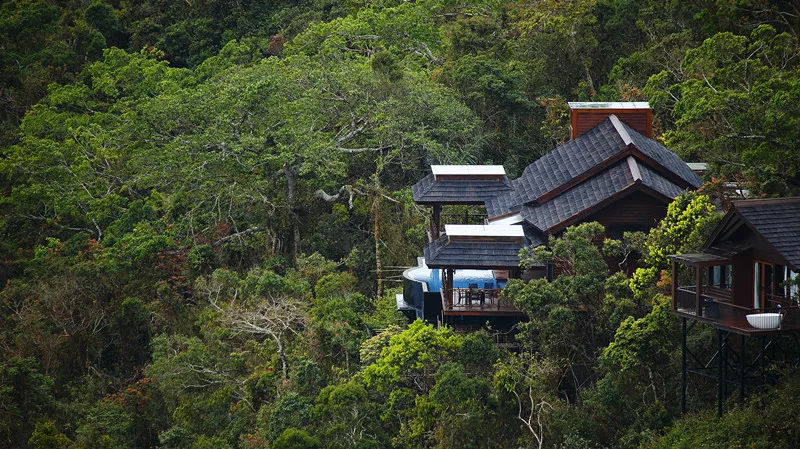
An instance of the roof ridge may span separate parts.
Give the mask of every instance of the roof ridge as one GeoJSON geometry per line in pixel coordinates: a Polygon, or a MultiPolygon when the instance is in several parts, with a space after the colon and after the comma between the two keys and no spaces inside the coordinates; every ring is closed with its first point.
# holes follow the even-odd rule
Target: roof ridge
{"type": "Polygon", "coordinates": [[[633,156],[628,156],[627,160],[629,169],[633,178],[634,182],[640,182],[643,180],[641,172],[635,159],[633,156]]]}
{"type": "Polygon", "coordinates": [[[610,120],[618,134],[619,134],[626,146],[632,144],[633,142],[632,138],[619,119],[615,114],[611,114],[608,118],[610,120]]]}
{"type": "Polygon", "coordinates": [[[771,198],[749,199],[733,201],[731,203],[735,208],[744,207],[750,207],[762,205],[769,205],[777,203],[789,203],[800,202],[800,197],[782,197],[778,198],[771,198]]]}

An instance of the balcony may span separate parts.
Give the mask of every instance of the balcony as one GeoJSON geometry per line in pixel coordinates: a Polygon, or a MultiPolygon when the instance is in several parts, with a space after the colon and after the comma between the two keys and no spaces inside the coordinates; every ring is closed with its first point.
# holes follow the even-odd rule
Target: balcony
{"type": "Polygon", "coordinates": [[[470,288],[455,288],[442,290],[442,300],[444,315],[523,315],[523,313],[507,300],[500,295],[501,289],[495,288],[481,288],[474,287],[470,288]]]}
{"type": "Polygon", "coordinates": [[[681,286],[676,289],[673,302],[674,311],[679,316],[709,323],[717,327],[739,334],[751,336],[761,336],[776,335],[782,333],[800,331],[800,309],[796,299],[780,295],[766,295],[766,308],[751,308],[733,304],[730,291],[703,285],[698,296],[696,286],[681,286]],[[747,320],[746,315],[767,312],[777,312],[783,314],[783,320],[780,328],[763,330],[752,327],[747,320]],[[698,303],[701,309],[698,313],[698,303]]]}

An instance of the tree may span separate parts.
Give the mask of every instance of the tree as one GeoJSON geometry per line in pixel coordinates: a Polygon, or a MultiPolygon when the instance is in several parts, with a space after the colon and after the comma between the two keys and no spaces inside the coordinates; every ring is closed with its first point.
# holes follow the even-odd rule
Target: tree
{"type": "Polygon", "coordinates": [[[251,336],[259,339],[271,338],[277,346],[277,353],[280,360],[283,379],[288,380],[289,367],[286,352],[286,338],[302,329],[307,319],[307,305],[293,296],[280,290],[282,280],[271,272],[264,273],[258,280],[254,279],[255,272],[250,274],[251,281],[258,282],[253,286],[248,286],[247,280],[241,282],[233,273],[217,269],[208,281],[199,277],[197,288],[212,308],[219,312],[222,325],[234,336],[251,336]]]}
{"type": "Polygon", "coordinates": [[[547,432],[552,414],[559,405],[556,397],[550,386],[558,374],[558,369],[550,360],[544,359],[528,354],[513,355],[499,365],[494,378],[495,387],[504,391],[511,396],[511,403],[518,409],[516,418],[528,432],[536,447],[540,449],[544,446],[547,432]]]}
{"type": "Polygon", "coordinates": [[[328,443],[328,447],[339,448],[357,448],[380,447],[388,444],[380,420],[384,407],[375,396],[370,394],[359,377],[355,377],[344,383],[330,386],[323,389],[317,397],[312,412],[312,416],[319,429],[320,435],[328,443]]]}
{"type": "Polygon", "coordinates": [[[552,283],[542,278],[527,283],[518,281],[509,282],[502,294],[511,300],[530,317],[530,322],[522,325],[532,343],[548,357],[568,361],[569,365],[594,360],[595,328],[594,317],[602,310],[603,288],[608,269],[599,247],[595,244],[604,233],[604,228],[595,221],[568,228],[561,237],[551,237],[547,247],[525,248],[520,252],[522,265],[552,263],[557,276],[552,283]]]}
{"type": "Polygon", "coordinates": [[[722,216],[717,213],[716,207],[708,196],[690,191],[680,195],[668,206],[667,214],[657,227],[651,230],[645,242],[646,253],[645,258],[646,263],[656,268],[663,269],[667,267],[667,255],[700,250],[702,245],[722,216]]]}
{"type": "Polygon", "coordinates": [[[46,424],[34,426],[39,421],[46,417],[53,409],[55,404],[52,390],[54,386],[53,378],[40,373],[37,361],[32,358],[22,358],[15,357],[0,362],[0,440],[15,447],[22,447],[35,430],[40,430],[39,434],[43,436],[41,432],[49,432],[46,424]]]}
{"type": "Polygon", "coordinates": [[[317,449],[322,447],[319,439],[310,435],[305,431],[301,429],[289,428],[278,437],[273,444],[272,447],[276,449],[317,449]]]}
{"type": "Polygon", "coordinates": [[[798,140],[797,125],[792,118],[797,116],[798,97],[800,93],[800,79],[797,74],[798,37],[787,33],[779,33],[771,25],[761,25],[745,36],[725,32],[714,35],[695,48],[687,50],[678,73],[663,71],[650,77],[644,91],[659,110],[670,112],[675,127],[663,134],[666,144],[684,158],[708,161],[721,174],[730,178],[738,176],[749,181],[748,188],[755,193],[771,195],[796,191],[800,183],[800,161],[793,150],[798,140]]]}

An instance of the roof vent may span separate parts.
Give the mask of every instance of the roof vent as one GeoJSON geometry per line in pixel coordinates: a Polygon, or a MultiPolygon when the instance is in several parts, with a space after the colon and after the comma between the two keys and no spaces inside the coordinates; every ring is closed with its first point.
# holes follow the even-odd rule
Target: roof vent
{"type": "Polygon", "coordinates": [[[506,174],[503,165],[432,165],[431,168],[435,180],[458,180],[481,179],[486,179],[503,180],[506,174]]]}
{"type": "Polygon", "coordinates": [[[517,225],[453,225],[447,224],[445,227],[445,232],[449,238],[449,241],[460,240],[507,241],[520,242],[524,236],[524,231],[522,227],[517,225]]]}
{"type": "Polygon", "coordinates": [[[652,138],[652,112],[648,102],[568,102],[571,112],[571,139],[574,139],[588,131],[613,114],[629,126],[648,138],[652,138]]]}

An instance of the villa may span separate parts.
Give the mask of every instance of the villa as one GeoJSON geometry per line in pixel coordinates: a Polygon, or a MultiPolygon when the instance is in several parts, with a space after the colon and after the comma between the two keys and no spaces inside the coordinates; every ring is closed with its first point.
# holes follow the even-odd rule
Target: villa
{"type": "Polygon", "coordinates": [[[550,236],[559,235],[566,227],[594,220],[604,225],[609,236],[617,237],[626,231],[647,231],[665,216],[668,204],[684,190],[700,188],[701,179],[683,160],[651,138],[652,111],[646,102],[631,103],[569,103],[571,111],[571,140],[526,167],[519,178],[510,180],[502,166],[431,166],[431,173],[412,186],[414,202],[431,207],[429,242],[425,247],[418,267],[406,271],[404,294],[398,296],[398,307],[409,314],[432,321],[456,323],[519,320],[522,315],[513,305],[504,303],[499,293],[508,278],[552,278],[552,267],[542,266],[520,271],[519,249],[545,244],[550,236]],[[477,217],[467,214],[459,225],[442,224],[447,206],[481,206],[485,214],[477,217]]]}
{"type": "Polygon", "coordinates": [[[757,387],[764,383],[762,368],[774,359],[788,356],[800,346],[800,301],[796,282],[800,268],[800,197],[790,198],[736,201],[716,228],[700,253],[672,255],[672,284],[673,311],[682,321],[683,380],[682,405],[686,409],[687,373],[693,373],[716,380],[718,388],[718,413],[722,414],[722,407],[730,388],[736,388],[742,401],[746,389],[757,387]],[[689,347],[687,336],[699,324],[711,325],[715,329],[717,350],[709,360],[701,359],[698,350],[689,347]]]}

